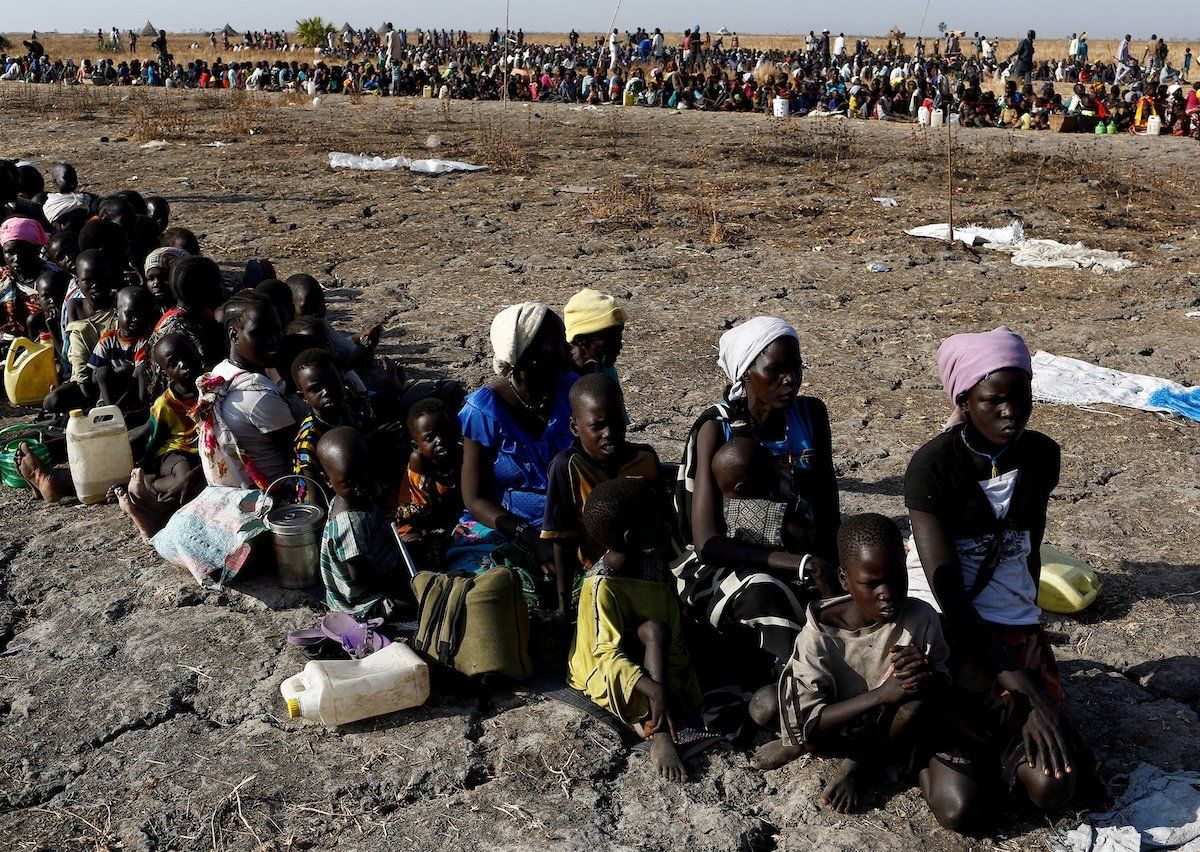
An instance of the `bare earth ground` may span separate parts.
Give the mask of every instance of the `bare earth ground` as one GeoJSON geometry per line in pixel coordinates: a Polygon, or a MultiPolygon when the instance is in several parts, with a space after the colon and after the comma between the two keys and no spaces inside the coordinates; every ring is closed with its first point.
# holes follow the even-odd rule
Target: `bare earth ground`
{"type": "MultiPolygon", "coordinates": [[[[269,256],[283,275],[305,270],[334,283],[330,299],[341,321],[387,320],[384,348],[417,372],[448,372],[474,387],[488,375],[487,324],[500,306],[525,298],[560,305],[583,284],[627,297],[632,318],[621,363],[635,434],[673,459],[693,418],[721,392],[713,345],[728,325],[761,312],[785,316],[802,330],[807,389],[829,403],[844,511],[879,510],[902,520],[901,481],[911,451],[937,432],[948,408],[935,375],[934,349],[946,334],[1010,323],[1035,347],[1132,371],[1195,382],[1196,322],[1183,315],[1200,297],[1194,141],[964,131],[957,139],[957,218],[997,226],[1019,216],[1030,234],[1121,250],[1147,264],[1122,276],[1016,269],[1005,256],[904,237],[903,227],[945,220],[944,142],[908,126],[616,109],[598,113],[498,105],[326,101],[319,107],[165,93],[170,110],[188,116],[191,145],[146,152],[130,140],[131,112],[154,102],[94,97],[58,105],[4,88],[4,155],[78,163],[85,188],[105,193],[125,185],[169,197],[176,222],[195,228],[208,252],[224,263],[269,256]],[[429,133],[440,135],[439,156],[507,164],[510,169],[429,179],[409,173],[331,172],[329,150],[421,156],[429,133]],[[598,188],[592,196],[554,192],[566,185],[598,188]],[[644,193],[625,187],[623,174],[640,174],[644,193]],[[884,210],[871,196],[895,196],[900,207],[884,210]],[[866,273],[874,261],[891,265],[891,274],[866,273]],[[229,148],[196,147],[219,137],[229,148]]],[[[259,581],[208,593],[141,543],[115,507],[46,506],[4,489],[0,553],[0,639],[30,648],[0,661],[0,829],[10,849],[292,849],[593,848],[722,850],[1030,848],[1042,843],[1050,822],[1004,814],[999,839],[968,844],[936,826],[914,791],[884,783],[861,816],[834,816],[813,804],[834,763],[815,759],[762,775],[747,769],[747,753],[719,746],[694,762],[692,784],[665,787],[604,723],[518,688],[478,700],[435,696],[424,708],[330,731],[286,719],[277,685],[304,664],[282,637],[313,621],[316,605],[259,581]]],[[[1063,481],[1052,502],[1047,540],[1092,562],[1106,584],[1101,602],[1082,616],[1051,621],[1072,712],[1110,778],[1140,762],[1200,769],[1200,678],[1197,543],[1200,426],[1127,410],[1091,411],[1040,405],[1033,423],[1064,445],[1063,481]]]]}

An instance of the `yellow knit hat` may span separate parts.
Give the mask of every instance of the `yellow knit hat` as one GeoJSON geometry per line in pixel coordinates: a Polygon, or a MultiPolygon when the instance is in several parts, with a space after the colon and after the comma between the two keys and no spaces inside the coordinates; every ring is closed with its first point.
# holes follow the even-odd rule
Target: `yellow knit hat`
{"type": "Polygon", "coordinates": [[[566,304],[565,312],[566,337],[569,343],[579,336],[595,333],[609,328],[626,325],[627,320],[626,311],[617,305],[613,297],[590,288],[585,288],[572,296],[566,304]]]}

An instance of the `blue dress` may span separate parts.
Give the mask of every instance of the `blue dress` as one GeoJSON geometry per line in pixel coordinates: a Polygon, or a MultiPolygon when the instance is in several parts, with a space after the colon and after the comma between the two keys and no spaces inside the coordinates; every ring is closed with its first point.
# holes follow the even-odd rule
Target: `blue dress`
{"type": "MultiPolygon", "coordinates": [[[[571,414],[568,393],[576,378],[573,373],[565,373],[557,380],[549,422],[540,438],[533,438],[515,421],[490,387],[485,386],[468,395],[458,416],[463,436],[476,441],[495,455],[492,475],[492,500],[505,510],[536,528],[540,528],[544,517],[550,463],[558,453],[570,448],[574,440],[569,424],[571,414]]],[[[446,561],[451,568],[485,569],[491,562],[490,553],[508,541],[503,534],[482,524],[466,508],[454,533],[446,561]]]]}

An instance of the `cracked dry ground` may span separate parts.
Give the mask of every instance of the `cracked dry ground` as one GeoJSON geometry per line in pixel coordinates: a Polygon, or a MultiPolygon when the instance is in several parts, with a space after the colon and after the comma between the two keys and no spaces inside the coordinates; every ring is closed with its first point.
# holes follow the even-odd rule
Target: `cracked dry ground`
{"type": "MultiPolygon", "coordinates": [[[[414,373],[447,372],[474,386],[488,375],[487,323],[500,305],[533,297],[558,305],[585,283],[629,298],[632,321],[621,363],[635,434],[673,459],[694,416],[721,391],[712,347],[723,328],[759,312],[786,316],[802,330],[807,389],[829,403],[844,511],[880,510],[902,520],[901,477],[912,451],[936,432],[946,413],[932,358],[939,339],[954,331],[1012,324],[1037,348],[1177,380],[1196,381],[1195,321],[1183,317],[1200,295],[1194,143],[963,131],[957,149],[958,220],[999,226],[1018,216],[1032,235],[1123,250],[1147,265],[1120,276],[1014,269],[1003,255],[962,251],[902,236],[903,227],[944,220],[943,141],[900,126],[623,110],[598,113],[496,105],[327,101],[317,110],[263,98],[246,104],[173,93],[169,103],[192,125],[191,145],[144,152],[129,137],[129,111],[161,93],[71,95],[62,103],[6,91],[4,155],[78,163],[87,189],[161,192],[219,261],[269,256],[283,275],[305,270],[337,283],[329,298],[339,321],[388,320],[384,351],[403,358],[414,373]],[[441,137],[440,157],[508,163],[509,170],[447,177],[330,172],[328,150],[418,155],[431,132],[441,137]],[[620,188],[622,174],[642,174],[642,194],[620,188]],[[895,196],[900,207],[884,210],[871,196],[895,196]],[[873,260],[893,267],[890,274],[866,274],[873,260]],[[594,195],[554,191],[565,186],[598,188],[594,195]],[[504,156],[500,138],[526,153],[504,156]]],[[[816,760],[757,775],[742,751],[718,747],[695,761],[691,784],[665,787],[604,723],[520,688],[472,700],[437,695],[424,707],[333,732],[285,719],[277,685],[304,662],[282,642],[286,631],[313,622],[315,605],[260,581],[207,592],[157,558],[113,507],[43,506],[5,489],[0,537],[0,639],[31,647],[0,662],[0,826],[9,849],[388,849],[495,848],[764,849],[959,848],[965,842],[937,828],[914,792],[884,783],[861,815],[840,818],[813,805],[834,764],[816,760]]],[[[1131,411],[1087,411],[1042,405],[1033,424],[1063,443],[1064,477],[1051,505],[1047,540],[1092,562],[1106,583],[1102,600],[1083,616],[1050,622],[1073,713],[1110,778],[1140,762],[1200,769],[1195,596],[1200,426],[1131,411]]],[[[1002,816],[1003,837],[966,846],[1038,846],[1051,823],[1016,814],[1002,816]]]]}

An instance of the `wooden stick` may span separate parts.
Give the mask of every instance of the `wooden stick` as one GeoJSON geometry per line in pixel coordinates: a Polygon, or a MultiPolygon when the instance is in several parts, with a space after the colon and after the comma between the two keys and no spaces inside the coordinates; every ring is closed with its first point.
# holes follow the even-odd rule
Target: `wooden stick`
{"type": "Polygon", "coordinates": [[[947,143],[948,195],[949,216],[948,218],[949,226],[949,238],[950,244],[954,242],[953,182],[952,136],[951,131],[950,110],[946,109],[947,143]]]}

